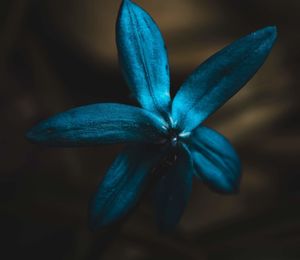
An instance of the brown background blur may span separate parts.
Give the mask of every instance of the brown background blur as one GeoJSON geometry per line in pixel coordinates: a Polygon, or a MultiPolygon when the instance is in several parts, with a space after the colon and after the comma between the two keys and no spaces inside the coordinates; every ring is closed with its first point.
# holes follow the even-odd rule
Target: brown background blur
{"type": "Polygon", "coordinates": [[[116,102],[131,103],[128,90],[118,67],[114,33],[115,22],[120,0],[31,0],[1,0],[0,5],[0,107],[1,123],[0,146],[1,152],[0,169],[1,179],[0,194],[0,227],[1,241],[0,259],[54,259],[58,260],[113,259],[182,259],[281,260],[300,259],[300,191],[299,80],[300,46],[299,21],[300,1],[248,0],[137,0],[153,17],[159,25],[165,38],[169,52],[173,94],[188,74],[201,62],[225,45],[242,36],[267,25],[278,25],[279,39],[269,58],[263,67],[245,88],[206,122],[229,138],[239,152],[243,165],[243,175],[240,194],[233,196],[222,196],[213,193],[195,180],[192,197],[184,216],[175,234],[167,236],[158,233],[154,224],[153,211],[148,198],[143,198],[134,214],[124,221],[121,229],[116,228],[94,233],[90,232],[87,226],[87,211],[89,198],[115,156],[122,149],[120,145],[89,148],[63,149],[41,147],[28,143],[23,137],[26,130],[41,119],[53,114],[75,106],[98,102],[116,102]]]}

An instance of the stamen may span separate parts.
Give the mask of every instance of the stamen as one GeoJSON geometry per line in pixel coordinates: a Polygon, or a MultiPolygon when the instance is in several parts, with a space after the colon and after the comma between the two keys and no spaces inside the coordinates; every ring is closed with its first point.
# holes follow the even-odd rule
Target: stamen
{"type": "Polygon", "coordinates": [[[184,138],[189,137],[191,134],[191,132],[183,132],[179,134],[179,137],[184,138]]]}
{"type": "Polygon", "coordinates": [[[175,137],[172,137],[171,142],[172,146],[175,147],[177,145],[178,141],[178,137],[177,136],[173,136],[175,137]]]}

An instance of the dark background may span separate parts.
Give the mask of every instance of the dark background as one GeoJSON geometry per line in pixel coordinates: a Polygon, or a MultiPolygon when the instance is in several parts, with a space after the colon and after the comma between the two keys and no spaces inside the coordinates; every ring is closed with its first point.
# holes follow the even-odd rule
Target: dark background
{"type": "Polygon", "coordinates": [[[206,122],[229,138],[239,152],[243,165],[243,175],[240,194],[233,196],[224,196],[213,193],[200,183],[195,181],[192,197],[184,216],[175,233],[171,235],[158,234],[154,222],[152,208],[147,198],[142,200],[134,214],[124,221],[119,233],[118,227],[101,232],[91,233],[87,226],[87,211],[89,198],[122,145],[115,145],[90,148],[60,149],[41,147],[28,143],[24,138],[25,131],[43,118],[72,107],[95,102],[115,102],[132,103],[118,66],[114,35],[114,28],[120,0],[45,0],[41,1],[19,0],[1,0],[0,5],[0,107],[1,123],[0,146],[1,151],[0,170],[1,178],[0,195],[0,233],[2,237],[0,259],[71,259],[182,259],[281,260],[300,259],[300,199],[299,72],[300,54],[299,19],[300,1],[248,0],[168,0],[136,1],[150,13],[159,25],[164,35],[169,52],[173,94],[189,73],[203,60],[233,40],[267,25],[278,25],[278,42],[264,66],[244,89],[206,122]]]}

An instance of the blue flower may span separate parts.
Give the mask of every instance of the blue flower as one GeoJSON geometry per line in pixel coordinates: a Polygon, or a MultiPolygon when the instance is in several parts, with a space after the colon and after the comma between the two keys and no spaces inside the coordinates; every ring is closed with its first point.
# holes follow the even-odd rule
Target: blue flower
{"type": "Polygon", "coordinates": [[[121,5],[116,28],[116,38],[120,64],[126,81],[134,97],[141,107],[113,103],[93,104],[72,109],[54,116],[38,124],[27,133],[28,139],[34,142],[54,146],[82,146],[124,142],[128,143],[112,164],[98,188],[92,200],[90,210],[90,223],[95,228],[106,226],[118,220],[134,207],[149,178],[156,172],[157,181],[154,192],[157,222],[160,228],[166,230],[173,229],[180,220],[192,189],[192,178],[196,176],[214,190],[224,193],[230,193],[238,191],[241,173],[240,162],[237,154],[227,139],[213,129],[203,126],[203,121],[220,107],[248,81],[265,61],[276,39],[276,27],[267,27],[245,36],[218,52],[203,63],[188,77],[172,100],[170,96],[170,83],[168,59],[163,38],[156,24],[146,11],[129,0],[124,0],[121,5]]]}

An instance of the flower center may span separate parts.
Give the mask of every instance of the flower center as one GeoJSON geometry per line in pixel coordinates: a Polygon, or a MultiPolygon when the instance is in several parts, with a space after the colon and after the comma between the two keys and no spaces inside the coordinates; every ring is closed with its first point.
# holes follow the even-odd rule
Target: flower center
{"type": "Polygon", "coordinates": [[[168,141],[171,145],[172,147],[176,147],[178,145],[179,139],[179,133],[177,129],[171,128],[168,133],[168,138],[167,136],[168,141]]]}
{"type": "Polygon", "coordinates": [[[172,129],[171,133],[169,134],[170,142],[173,147],[177,146],[179,137],[178,133],[172,129]]]}
{"type": "Polygon", "coordinates": [[[166,135],[165,134],[162,143],[165,144],[169,145],[174,148],[176,148],[179,146],[180,142],[187,138],[192,133],[183,131],[179,128],[176,123],[175,124],[170,116],[167,121],[168,121],[168,129],[166,135]]]}

